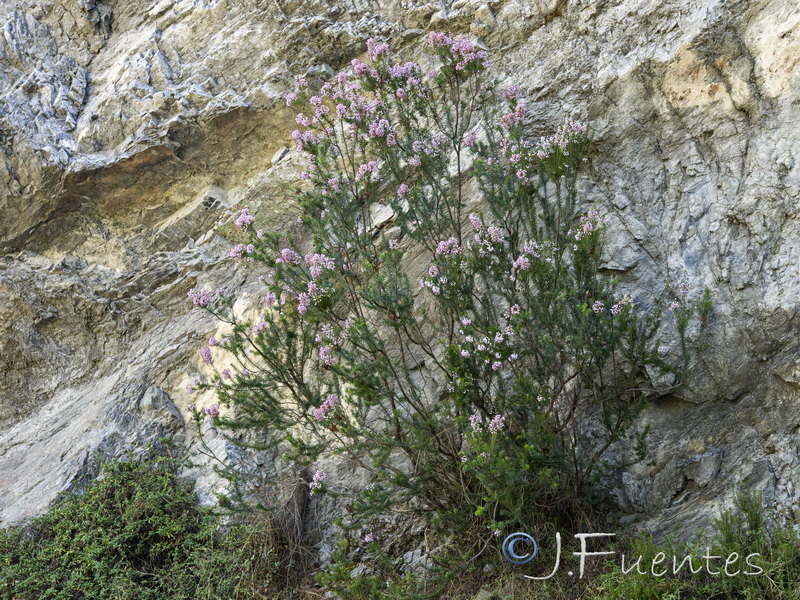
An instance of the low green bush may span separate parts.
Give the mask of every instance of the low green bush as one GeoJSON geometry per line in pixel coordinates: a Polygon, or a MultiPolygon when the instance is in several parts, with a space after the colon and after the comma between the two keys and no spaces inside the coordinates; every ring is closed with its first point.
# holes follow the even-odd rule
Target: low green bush
{"type": "Polygon", "coordinates": [[[117,462],[104,465],[100,479],[90,484],[83,494],[67,493],[46,513],[26,525],[0,531],[0,598],[7,600],[127,600],[276,598],[275,590],[286,585],[284,563],[279,557],[278,545],[268,519],[222,525],[218,516],[197,505],[193,482],[177,477],[175,461],[159,459],[148,462],[117,462]]]}
{"type": "Polygon", "coordinates": [[[800,598],[800,533],[790,526],[782,527],[770,522],[765,512],[760,495],[752,492],[740,492],[735,497],[733,508],[725,509],[714,522],[713,531],[707,536],[701,531],[690,544],[655,543],[652,537],[643,535],[629,541],[626,553],[629,558],[627,567],[631,567],[630,557],[642,556],[641,568],[646,574],[641,574],[635,569],[625,575],[617,565],[599,579],[603,600],[660,600],[667,598],[676,600],[727,599],[789,600],[800,598]],[[666,570],[666,574],[660,577],[652,576],[652,561],[660,552],[666,554],[666,560],[655,569],[657,573],[666,570]],[[678,565],[688,556],[692,556],[695,573],[689,570],[688,561],[676,575],[672,560],[675,556],[678,565]],[[707,556],[720,557],[707,561],[703,558],[707,556]]]}

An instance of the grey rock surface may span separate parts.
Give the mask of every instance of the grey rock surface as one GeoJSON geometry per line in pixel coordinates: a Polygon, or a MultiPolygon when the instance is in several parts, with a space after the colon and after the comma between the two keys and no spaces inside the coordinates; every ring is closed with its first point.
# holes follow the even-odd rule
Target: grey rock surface
{"type": "MultiPolygon", "coordinates": [[[[165,436],[192,445],[184,418],[189,402],[212,403],[185,392],[189,374],[202,370],[196,348],[218,327],[185,301],[188,288],[202,285],[248,289],[246,273],[231,269],[217,227],[229,210],[264,194],[272,177],[290,172],[293,164],[284,151],[294,118],[281,99],[297,74],[317,84],[363,52],[367,37],[385,37],[399,53],[424,57],[426,32],[441,29],[470,34],[494,52],[496,77],[521,84],[530,109],[531,133],[549,132],[566,114],[586,119],[597,129],[598,152],[585,179],[586,202],[610,214],[608,269],[642,300],[669,282],[689,281],[694,295],[707,286],[715,296],[706,351],[693,384],[654,403],[641,418],[652,425],[649,458],[608,484],[632,523],[660,532],[698,527],[730,500],[733,485],[759,488],[780,515],[795,519],[800,508],[800,223],[800,97],[800,6],[781,0],[652,2],[643,0],[446,0],[439,2],[372,0],[0,0],[0,368],[0,424],[0,526],[43,511],[59,490],[79,486],[95,472],[97,457],[117,456],[165,436]]],[[[290,202],[274,193],[263,201],[289,224],[290,202]]],[[[209,476],[200,486],[208,494],[214,482],[209,476]]]]}

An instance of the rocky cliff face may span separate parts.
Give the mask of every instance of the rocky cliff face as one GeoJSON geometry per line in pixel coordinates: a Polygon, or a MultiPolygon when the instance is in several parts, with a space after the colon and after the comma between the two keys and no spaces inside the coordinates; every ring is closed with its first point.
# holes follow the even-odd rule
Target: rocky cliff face
{"type": "Polygon", "coordinates": [[[420,55],[429,29],[468,33],[494,52],[496,76],[523,84],[534,134],[553,128],[565,113],[588,120],[598,132],[599,152],[586,179],[586,201],[610,214],[608,269],[643,299],[669,281],[689,280],[694,291],[709,287],[716,303],[709,324],[709,348],[693,385],[654,404],[642,418],[652,424],[651,457],[609,484],[629,520],[660,530],[697,526],[728,497],[734,484],[762,489],[769,502],[789,517],[800,509],[800,317],[800,128],[800,8],[783,0],[653,2],[641,0],[443,0],[431,3],[383,0],[126,0],[0,0],[0,369],[0,425],[0,525],[41,512],[61,489],[77,486],[95,473],[97,456],[114,456],[165,436],[190,445],[184,421],[188,372],[198,369],[197,344],[217,327],[186,302],[186,290],[199,284],[241,287],[246,275],[219,261],[227,244],[215,231],[228,209],[260,196],[278,216],[288,211],[286,201],[262,194],[275,172],[290,173],[291,161],[281,157],[294,121],[281,100],[296,74],[319,83],[363,51],[367,37],[385,37],[398,52],[420,55]]]}

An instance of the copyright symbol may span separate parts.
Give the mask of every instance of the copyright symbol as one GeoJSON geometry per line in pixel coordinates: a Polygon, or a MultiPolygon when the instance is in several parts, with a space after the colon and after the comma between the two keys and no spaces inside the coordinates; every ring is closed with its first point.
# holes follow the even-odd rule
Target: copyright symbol
{"type": "Polygon", "coordinates": [[[531,561],[536,555],[538,551],[538,547],[536,541],[531,535],[522,532],[518,532],[510,535],[505,538],[502,544],[502,554],[508,561],[514,564],[525,564],[531,561]],[[524,554],[518,554],[516,546],[517,542],[523,542],[527,545],[533,548],[528,548],[529,552],[524,554]]]}

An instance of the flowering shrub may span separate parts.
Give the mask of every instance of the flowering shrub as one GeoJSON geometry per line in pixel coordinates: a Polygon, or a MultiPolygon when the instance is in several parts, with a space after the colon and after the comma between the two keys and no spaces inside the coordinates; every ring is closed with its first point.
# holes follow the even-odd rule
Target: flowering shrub
{"type": "Polygon", "coordinates": [[[286,103],[298,110],[293,140],[309,163],[300,177],[307,182],[301,200],[304,233],[299,237],[257,229],[249,209],[244,208],[234,224],[249,238],[233,247],[231,258],[260,264],[264,309],[256,323],[239,322],[233,315],[231,298],[217,292],[191,290],[190,299],[231,325],[229,337],[201,348],[202,359],[216,369],[223,359],[233,364],[193,388],[216,387],[221,405],[234,407],[236,418],[205,410],[219,426],[262,429],[295,462],[308,467],[327,451],[367,472],[373,484],[353,491],[318,469],[308,491],[349,497],[353,515],[346,522],[379,543],[385,517],[396,507],[411,508],[439,534],[462,534],[459,552],[474,554],[501,534],[555,518],[570,519],[592,490],[591,481],[611,444],[634,436],[629,427],[653,392],[645,372],[675,372],[657,335],[672,296],[682,317],[695,310],[682,289],[642,301],[617,290],[616,282],[599,274],[606,219],[594,209],[578,214],[577,171],[587,158],[593,140],[585,124],[567,118],[552,136],[528,138],[525,103],[517,85],[501,90],[487,77],[488,55],[465,38],[433,33],[429,41],[441,64],[430,71],[413,62],[394,63],[388,45],[368,41],[368,62],[357,60],[314,93],[301,78],[286,103]]]}

